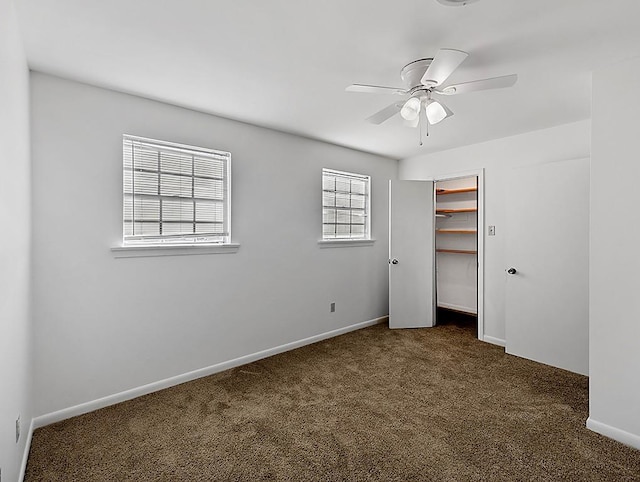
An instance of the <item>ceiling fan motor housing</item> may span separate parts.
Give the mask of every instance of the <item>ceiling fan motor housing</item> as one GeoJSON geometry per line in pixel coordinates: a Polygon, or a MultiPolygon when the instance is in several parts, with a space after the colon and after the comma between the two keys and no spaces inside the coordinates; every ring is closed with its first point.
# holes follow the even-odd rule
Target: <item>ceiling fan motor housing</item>
{"type": "Polygon", "coordinates": [[[421,80],[434,58],[424,58],[412,62],[404,66],[401,71],[401,78],[404,83],[404,87],[409,91],[417,87],[426,88],[422,85],[421,80]]]}

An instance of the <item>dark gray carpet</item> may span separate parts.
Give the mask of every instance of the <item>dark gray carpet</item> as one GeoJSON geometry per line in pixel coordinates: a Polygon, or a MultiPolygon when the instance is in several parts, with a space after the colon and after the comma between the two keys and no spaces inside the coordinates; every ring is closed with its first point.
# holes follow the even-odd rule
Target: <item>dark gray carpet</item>
{"type": "Polygon", "coordinates": [[[37,430],[34,435],[27,471],[26,481],[242,481],[265,480],[315,481],[362,480],[407,481],[471,481],[488,480],[525,481],[640,481],[640,453],[585,429],[588,412],[588,378],[504,354],[503,349],[477,341],[470,330],[448,324],[431,329],[391,331],[379,325],[162,391],[37,430]]]}

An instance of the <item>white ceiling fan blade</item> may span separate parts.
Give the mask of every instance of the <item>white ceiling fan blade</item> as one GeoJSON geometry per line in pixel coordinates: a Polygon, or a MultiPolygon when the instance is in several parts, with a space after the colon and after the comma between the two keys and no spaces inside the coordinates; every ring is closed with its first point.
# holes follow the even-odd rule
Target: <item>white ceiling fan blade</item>
{"type": "Polygon", "coordinates": [[[439,91],[433,91],[437,93],[447,95],[452,95],[466,93],[475,91],[511,87],[516,83],[518,78],[517,74],[512,74],[510,75],[462,83],[449,86],[439,91]]]}
{"type": "Polygon", "coordinates": [[[403,103],[395,103],[390,105],[378,112],[367,118],[366,120],[373,124],[379,125],[393,116],[399,112],[403,105],[403,103]]]}
{"type": "Polygon", "coordinates": [[[344,89],[348,92],[370,93],[383,94],[399,94],[403,95],[408,92],[400,88],[380,86],[361,84],[353,84],[344,89]]]}
{"type": "Polygon", "coordinates": [[[423,76],[421,80],[422,84],[429,87],[440,85],[451,75],[468,56],[467,52],[451,49],[440,49],[423,76]]]}

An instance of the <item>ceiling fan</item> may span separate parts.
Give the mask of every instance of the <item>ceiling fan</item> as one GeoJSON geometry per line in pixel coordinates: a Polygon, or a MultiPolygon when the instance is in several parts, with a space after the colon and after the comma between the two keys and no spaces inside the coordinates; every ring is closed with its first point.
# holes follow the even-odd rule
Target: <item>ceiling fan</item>
{"type": "Polygon", "coordinates": [[[436,124],[453,115],[452,111],[441,101],[432,98],[432,94],[445,95],[454,95],[483,90],[510,87],[516,83],[517,78],[516,74],[456,84],[442,87],[449,77],[462,63],[468,56],[467,52],[451,49],[440,49],[435,57],[416,60],[404,66],[401,71],[401,77],[406,88],[401,88],[359,84],[354,84],[347,87],[345,91],[352,92],[394,94],[410,97],[400,102],[395,102],[369,117],[368,121],[374,124],[380,124],[399,113],[409,126],[416,127],[420,123],[421,113],[425,115],[428,124],[436,124]]]}

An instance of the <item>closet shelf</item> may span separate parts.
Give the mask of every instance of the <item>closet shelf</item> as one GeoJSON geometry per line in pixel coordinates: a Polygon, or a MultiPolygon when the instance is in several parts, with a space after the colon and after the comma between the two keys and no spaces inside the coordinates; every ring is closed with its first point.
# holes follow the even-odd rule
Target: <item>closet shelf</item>
{"type": "Polygon", "coordinates": [[[437,209],[436,212],[438,214],[451,214],[458,213],[473,212],[477,212],[477,207],[472,207],[474,208],[469,208],[449,209],[437,209]]]}
{"type": "Polygon", "coordinates": [[[475,192],[477,191],[477,187],[466,187],[468,188],[448,189],[437,189],[436,191],[436,195],[446,195],[463,193],[470,192],[475,192]]]}
{"type": "Polygon", "coordinates": [[[473,255],[477,254],[477,251],[473,250],[466,250],[446,249],[436,249],[436,252],[442,253],[463,254],[468,254],[473,255]]]}
{"type": "Polygon", "coordinates": [[[437,229],[436,231],[437,233],[450,234],[477,234],[477,230],[461,229],[437,229]]]}

